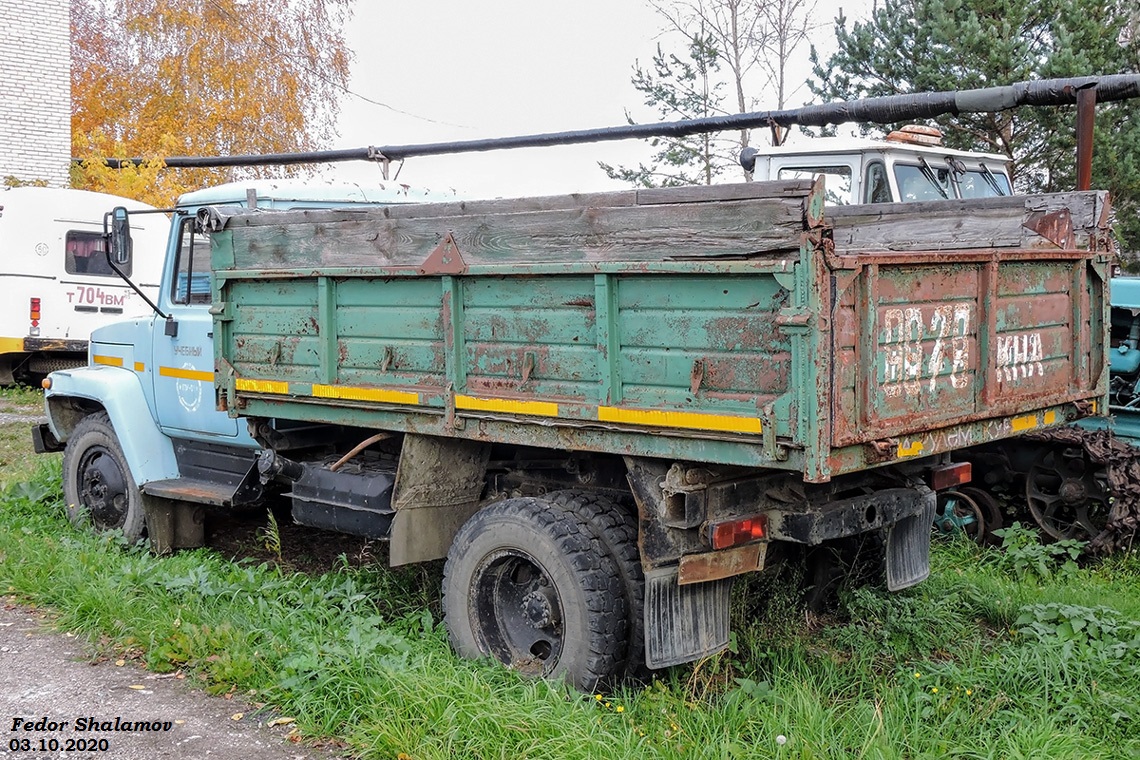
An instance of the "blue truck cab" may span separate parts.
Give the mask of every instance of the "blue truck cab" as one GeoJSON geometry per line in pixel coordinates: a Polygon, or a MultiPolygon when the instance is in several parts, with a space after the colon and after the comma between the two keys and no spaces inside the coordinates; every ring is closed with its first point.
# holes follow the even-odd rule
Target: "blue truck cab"
{"type": "Polygon", "coordinates": [[[1109,343],[1110,399],[1109,416],[1093,417],[1081,421],[1079,426],[1091,429],[1108,427],[1120,438],[1136,446],[1140,446],[1140,275],[1117,275],[1111,279],[1111,325],[1109,343]]]}
{"type": "MultiPolygon", "coordinates": [[[[238,506],[256,501],[262,494],[255,467],[258,446],[244,424],[216,409],[211,304],[210,242],[200,229],[199,211],[208,207],[233,206],[266,210],[347,208],[454,199],[392,182],[370,187],[261,180],[227,184],[182,195],[172,213],[161,282],[154,309],[96,329],[91,335],[87,366],[52,373],[44,382],[47,422],[32,430],[36,452],[64,450],[64,491],[69,513],[75,521],[90,521],[97,529],[120,529],[131,540],[141,536],[148,522],[169,520],[175,536],[173,548],[201,543],[202,508],[238,506]]],[[[135,251],[140,258],[158,252],[135,251]]],[[[149,525],[153,540],[157,525],[149,525]]]]}

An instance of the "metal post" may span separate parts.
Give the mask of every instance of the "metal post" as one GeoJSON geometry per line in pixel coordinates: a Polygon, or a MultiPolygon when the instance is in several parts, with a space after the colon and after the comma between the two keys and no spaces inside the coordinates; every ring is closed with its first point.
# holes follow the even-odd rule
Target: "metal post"
{"type": "Polygon", "coordinates": [[[1076,190],[1091,190],[1092,159],[1093,153],[1093,134],[1095,107],[1097,98],[1097,89],[1095,85],[1077,90],[1077,181],[1076,190]]]}

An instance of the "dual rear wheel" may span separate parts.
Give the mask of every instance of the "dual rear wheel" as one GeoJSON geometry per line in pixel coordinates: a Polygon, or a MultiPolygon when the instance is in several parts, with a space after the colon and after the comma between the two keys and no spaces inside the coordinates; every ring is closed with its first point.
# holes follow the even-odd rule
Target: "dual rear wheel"
{"type": "Polygon", "coordinates": [[[635,669],[641,661],[641,564],[636,561],[636,527],[630,514],[608,500],[587,492],[567,491],[540,498],[511,498],[492,504],[473,515],[456,535],[446,562],[443,585],[444,618],[455,650],[468,658],[491,657],[529,676],[563,678],[581,690],[596,690],[635,669]]]}

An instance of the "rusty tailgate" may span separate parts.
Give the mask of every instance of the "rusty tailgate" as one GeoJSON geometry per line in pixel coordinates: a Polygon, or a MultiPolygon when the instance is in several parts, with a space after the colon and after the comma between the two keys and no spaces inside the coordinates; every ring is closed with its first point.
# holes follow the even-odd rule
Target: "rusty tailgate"
{"type": "MultiPolygon", "coordinates": [[[[832,272],[833,357],[832,446],[877,442],[889,445],[910,436],[966,423],[1008,418],[1063,404],[1094,401],[1104,394],[1104,338],[1108,259],[1104,237],[1096,234],[1043,237],[1024,224],[1025,238],[1008,247],[891,251],[848,251],[828,257],[832,272]]],[[[1008,424],[1004,429],[982,439],[1008,434],[1008,424]]],[[[1101,221],[1098,213],[1087,223],[1094,227],[1101,221]]]]}

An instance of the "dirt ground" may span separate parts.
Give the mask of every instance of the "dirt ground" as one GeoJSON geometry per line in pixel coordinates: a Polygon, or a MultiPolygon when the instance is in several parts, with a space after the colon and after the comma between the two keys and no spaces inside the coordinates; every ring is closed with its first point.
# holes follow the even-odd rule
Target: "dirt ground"
{"type": "MultiPolygon", "coordinates": [[[[256,706],[239,700],[210,696],[193,688],[188,679],[154,674],[132,665],[93,657],[78,638],[52,630],[50,616],[0,598],[0,759],[55,758],[70,760],[147,760],[162,758],[193,760],[245,758],[252,760],[310,760],[349,757],[335,748],[310,746],[290,740],[291,723],[269,724],[286,716],[258,711],[256,706]],[[168,731],[76,730],[78,720],[101,728],[143,722],[169,723],[168,731]]],[[[257,555],[256,527],[266,524],[264,512],[218,526],[211,544],[226,556],[257,555]]],[[[368,549],[326,541],[308,547],[309,569],[320,571],[333,566],[336,555],[347,548],[366,555],[368,549]]],[[[43,420],[38,408],[0,407],[0,424],[20,422],[20,450],[30,438],[22,426],[43,420]]],[[[292,526],[282,533],[292,539],[292,526]]]]}
{"type": "Polygon", "coordinates": [[[312,747],[289,740],[290,723],[269,725],[283,716],[257,712],[256,707],[239,700],[208,696],[191,688],[186,681],[170,675],[157,675],[128,664],[91,658],[77,638],[45,628],[50,621],[43,613],[8,603],[0,609],[0,758],[65,758],[69,760],[145,760],[167,758],[190,760],[245,758],[252,760],[293,760],[346,757],[333,749],[312,747]],[[160,730],[114,730],[116,720],[119,725],[148,722],[160,730]],[[99,730],[89,730],[93,721],[99,730]]]}

